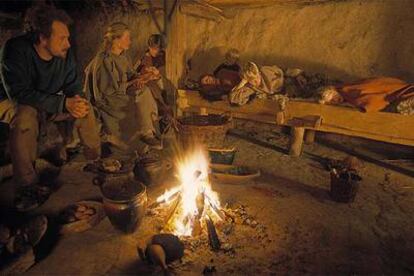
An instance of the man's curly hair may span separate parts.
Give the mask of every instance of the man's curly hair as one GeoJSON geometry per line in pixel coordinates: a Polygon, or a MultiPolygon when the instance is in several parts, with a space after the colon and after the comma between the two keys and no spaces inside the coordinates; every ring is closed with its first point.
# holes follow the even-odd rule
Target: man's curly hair
{"type": "Polygon", "coordinates": [[[72,20],[69,16],[64,10],[58,9],[52,6],[42,4],[32,7],[27,10],[24,22],[25,26],[24,28],[27,33],[31,34],[32,39],[35,44],[40,43],[40,35],[49,38],[51,34],[52,30],[52,25],[54,21],[58,21],[63,23],[68,26],[72,24],[72,20]]]}

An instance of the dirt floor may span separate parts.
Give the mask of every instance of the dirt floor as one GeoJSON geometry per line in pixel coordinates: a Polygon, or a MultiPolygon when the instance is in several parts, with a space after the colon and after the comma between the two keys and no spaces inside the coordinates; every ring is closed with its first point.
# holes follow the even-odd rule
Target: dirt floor
{"type": "MultiPolygon", "coordinates": [[[[244,185],[231,185],[212,182],[213,189],[219,193],[221,202],[238,218],[230,231],[220,228],[218,233],[223,249],[216,253],[209,249],[207,237],[204,233],[200,238],[185,240],[186,250],[182,261],[171,264],[172,271],[179,275],[201,274],[206,266],[214,267],[218,275],[318,274],[386,274],[403,275],[414,274],[414,178],[365,162],[361,173],[362,179],[355,202],[349,204],[337,203],[331,200],[328,193],[330,184],[329,174],[318,160],[325,157],[340,159],[347,155],[318,144],[306,145],[304,157],[298,158],[291,157],[282,152],[287,148],[288,137],[269,128],[260,128],[254,124],[239,123],[239,131],[251,138],[256,138],[267,143],[251,142],[229,134],[225,143],[237,147],[236,163],[260,169],[262,176],[244,185]]],[[[114,229],[107,218],[94,228],[82,233],[70,234],[58,238],[49,253],[39,260],[26,274],[44,274],[72,275],[103,274],[161,274],[160,269],[148,266],[138,259],[137,246],[144,246],[147,239],[157,232],[158,227],[162,224],[162,214],[150,214],[144,218],[139,229],[134,234],[124,235],[114,229]]],[[[63,185],[43,206],[34,212],[47,214],[51,218],[66,205],[82,199],[100,198],[99,188],[91,184],[93,175],[82,171],[85,162],[73,161],[62,168],[59,178],[63,185]]],[[[5,210],[12,200],[11,181],[4,181],[0,186],[3,219],[10,215],[17,216],[5,210]]],[[[162,186],[148,188],[149,201],[153,200],[168,187],[175,186],[172,172],[162,186]]]]}

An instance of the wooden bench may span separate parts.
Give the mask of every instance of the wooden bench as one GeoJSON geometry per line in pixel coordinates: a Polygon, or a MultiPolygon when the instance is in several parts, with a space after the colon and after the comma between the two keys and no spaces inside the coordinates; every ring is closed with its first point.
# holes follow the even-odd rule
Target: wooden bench
{"type": "Polygon", "coordinates": [[[207,114],[210,113],[220,113],[229,112],[233,117],[257,121],[291,127],[291,133],[290,154],[297,156],[301,154],[303,146],[303,140],[308,143],[312,143],[315,135],[315,131],[327,132],[359,137],[385,142],[404,145],[414,146],[414,116],[405,116],[397,113],[377,112],[364,113],[355,108],[342,106],[327,105],[311,102],[292,100],[287,103],[286,107],[282,111],[277,102],[270,100],[256,99],[250,103],[242,106],[232,106],[226,101],[222,101],[210,102],[202,98],[197,91],[185,90],[179,90],[177,99],[178,113],[187,112],[207,114]]]}

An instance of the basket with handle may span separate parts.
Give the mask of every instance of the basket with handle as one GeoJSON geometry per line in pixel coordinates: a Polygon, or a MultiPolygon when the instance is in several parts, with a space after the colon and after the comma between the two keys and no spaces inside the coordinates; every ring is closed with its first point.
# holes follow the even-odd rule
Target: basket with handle
{"type": "Polygon", "coordinates": [[[179,129],[178,136],[179,140],[184,148],[191,145],[198,144],[203,145],[208,148],[215,147],[222,147],[227,132],[233,125],[231,116],[228,114],[209,114],[207,115],[194,115],[183,117],[178,119],[179,123],[179,129]]]}

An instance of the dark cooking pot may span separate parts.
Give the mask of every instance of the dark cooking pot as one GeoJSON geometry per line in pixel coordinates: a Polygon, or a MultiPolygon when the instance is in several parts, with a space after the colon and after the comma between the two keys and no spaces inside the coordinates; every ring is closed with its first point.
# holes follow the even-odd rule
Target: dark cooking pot
{"type": "Polygon", "coordinates": [[[106,177],[99,176],[93,179],[93,183],[99,186],[103,197],[104,209],[112,225],[117,229],[127,233],[132,233],[138,228],[145,214],[147,205],[147,198],[146,187],[140,182],[134,179],[133,174],[127,174],[125,175],[121,175],[106,177]]]}
{"type": "Polygon", "coordinates": [[[161,184],[168,170],[172,169],[172,164],[159,158],[153,157],[147,157],[149,158],[144,158],[137,160],[133,171],[136,179],[140,181],[147,186],[152,185],[156,185],[161,184]]]}

